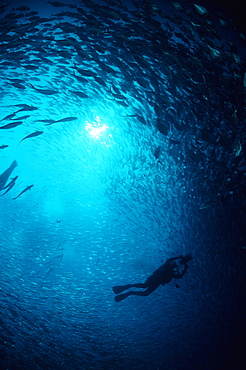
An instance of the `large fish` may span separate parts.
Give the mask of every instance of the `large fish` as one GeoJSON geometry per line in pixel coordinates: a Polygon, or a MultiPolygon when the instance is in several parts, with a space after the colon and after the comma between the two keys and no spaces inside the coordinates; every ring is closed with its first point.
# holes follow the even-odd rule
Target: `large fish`
{"type": "Polygon", "coordinates": [[[47,126],[51,125],[55,123],[66,122],[68,122],[79,119],[76,117],[67,117],[63,118],[59,120],[50,120],[52,121],[44,125],[47,126]]]}
{"type": "Polygon", "coordinates": [[[24,140],[30,138],[38,136],[44,133],[42,132],[44,131],[36,131],[24,137],[20,142],[20,143],[24,140]]]}
{"type": "Polygon", "coordinates": [[[0,190],[4,189],[5,185],[8,180],[8,179],[12,172],[15,168],[18,165],[16,160],[14,160],[10,166],[0,175],[0,190]]]}
{"type": "Polygon", "coordinates": [[[22,124],[24,122],[20,121],[15,121],[13,122],[8,124],[0,127],[0,129],[10,129],[18,126],[22,124]]]}
{"type": "Polygon", "coordinates": [[[31,189],[34,185],[33,184],[29,186],[27,186],[22,192],[21,190],[21,194],[20,192],[15,198],[12,199],[14,200],[21,196],[23,194],[27,191],[31,189]]]}
{"type": "Polygon", "coordinates": [[[8,189],[2,194],[0,195],[2,196],[6,194],[12,189],[15,184],[16,180],[17,180],[18,176],[16,176],[9,182],[10,183],[6,185],[3,189],[8,189]]]}
{"type": "Polygon", "coordinates": [[[0,195],[1,196],[5,195],[6,194],[12,189],[15,184],[15,182],[13,182],[7,189],[4,193],[0,195]]]}
{"type": "Polygon", "coordinates": [[[15,112],[6,116],[0,120],[1,121],[8,119],[10,119],[15,116],[18,111],[16,112],[15,112]]]}
{"type": "Polygon", "coordinates": [[[14,184],[16,180],[17,180],[18,176],[16,176],[2,189],[5,189],[11,186],[12,186],[13,182],[14,184]]]}
{"type": "Polygon", "coordinates": [[[38,108],[33,106],[28,106],[30,105],[23,104],[21,109],[18,110],[18,112],[27,111],[31,111],[38,110],[38,108]]]}
{"type": "Polygon", "coordinates": [[[76,117],[66,117],[61,119],[60,119],[54,122],[57,122],[55,123],[62,122],[70,122],[71,121],[79,119],[76,117]]]}

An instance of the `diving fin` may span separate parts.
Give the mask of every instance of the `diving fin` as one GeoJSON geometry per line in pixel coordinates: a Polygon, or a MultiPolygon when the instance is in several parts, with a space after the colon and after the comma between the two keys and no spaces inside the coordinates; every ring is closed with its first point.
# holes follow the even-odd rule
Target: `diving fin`
{"type": "Polygon", "coordinates": [[[128,297],[129,294],[127,293],[123,294],[121,294],[114,297],[115,301],[118,302],[122,300],[123,300],[128,297]]]}

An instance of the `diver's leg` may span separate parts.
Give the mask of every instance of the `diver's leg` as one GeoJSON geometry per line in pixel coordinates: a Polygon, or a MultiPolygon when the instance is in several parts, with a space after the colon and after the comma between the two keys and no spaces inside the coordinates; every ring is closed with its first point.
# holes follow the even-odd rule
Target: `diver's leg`
{"type": "Polygon", "coordinates": [[[128,289],[133,287],[140,288],[147,288],[148,286],[147,282],[143,283],[131,284],[128,285],[128,289]]]}
{"type": "Polygon", "coordinates": [[[126,298],[131,295],[147,296],[153,292],[159,285],[155,284],[156,285],[149,286],[146,290],[142,292],[143,291],[131,291],[124,294],[120,294],[116,296],[115,297],[115,301],[118,302],[126,298]]]}
{"type": "Polygon", "coordinates": [[[112,288],[115,294],[118,294],[125,290],[133,287],[140,288],[147,288],[148,285],[146,281],[145,283],[132,284],[128,284],[123,286],[115,286],[112,288]]]}
{"type": "Polygon", "coordinates": [[[159,285],[155,284],[156,285],[152,285],[148,287],[145,291],[130,291],[128,295],[132,295],[147,296],[153,292],[159,285]]]}

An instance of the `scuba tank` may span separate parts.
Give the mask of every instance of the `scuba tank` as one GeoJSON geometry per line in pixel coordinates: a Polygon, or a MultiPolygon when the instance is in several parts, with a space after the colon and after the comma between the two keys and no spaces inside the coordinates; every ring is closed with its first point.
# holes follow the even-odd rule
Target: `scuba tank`
{"type": "MultiPolygon", "coordinates": [[[[184,265],[186,264],[194,258],[189,254],[188,254],[184,256],[183,255],[179,262],[181,264],[179,265],[184,265]]],[[[175,287],[178,288],[180,287],[179,284],[178,285],[176,281],[175,283],[175,287]]]]}
{"type": "Polygon", "coordinates": [[[194,258],[189,254],[188,254],[184,256],[183,256],[180,261],[180,264],[183,265],[187,263],[194,258]]]}

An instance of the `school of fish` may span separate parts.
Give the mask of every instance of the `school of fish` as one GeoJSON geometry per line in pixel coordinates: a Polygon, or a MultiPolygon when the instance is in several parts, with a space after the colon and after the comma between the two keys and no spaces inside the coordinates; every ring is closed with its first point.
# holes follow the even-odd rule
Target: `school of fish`
{"type": "MultiPolygon", "coordinates": [[[[200,189],[201,194],[206,189],[206,198],[199,206],[204,209],[232,196],[240,202],[245,184],[246,169],[244,156],[246,115],[245,110],[245,92],[246,86],[245,59],[239,56],[236,45],[229,41],[224,40],[216,29],[217,25],[226,29],[231,25],[222,13],[210,14],[207,9],[194,3],[167,1],[165,11],[150,1],[132,2],[130,6],[119,0],[105,0],[103,5],[91,0],[86,0],[73,4],[57,1],[47,2],[56,10],[50,18],[43,17],[25,5],[9,10],[8,3],[1,3],[1,46],[1,67],[2,80],[5,84],[1,91],[9,90],[18,99],[18,103],[8,107],[10,114],[0,117],[1,150],[9,148],[11,144],[4,141],[4,132],[25,124],[40,107],[31,104],[33,91],[37,99],[44,97],[55,96],[58,105],[61,97],[73,96],[80,102],[100,95],[100,99],[112,100],[126,109],[126,125],[135,120],[145,126],[152,126],[162,135],[169,148],[168,155],[173,157],[180,169],[180,183],[186,183],[187,187],[200,189]],[[43,85],[41,75],[48,75],[50,69],[54,69],[56,78],[47,85],[43,85]],[[70,83],[68,87],[63,84],[64,75],[70,83]],[[183,171],[189,166],[196,170],[188,172],[183,171]],[[24,101],[19,101],[20,92],[24,101]],[[146,104],[150,113],[146,113],[146,104]],[[22,112],[29,113],[21,117],[22,112]]],[[[49,118],[38,121],[43,123],[43,129],[30,130],[21,140],[37,139],[40,135],[46,135],[45,126],[76,120],[79,117],[55,117],[49,114],[49,118]]],[[[153,150],[153,154],[160,165],[164,159],[163,149],[160,147],[153,150]]],[[[11,190],[14,184],[11,180],[7,188],[11,190]]],[[[240,34],[243,43],[245,41],[244,35],[240,34]]]]}

